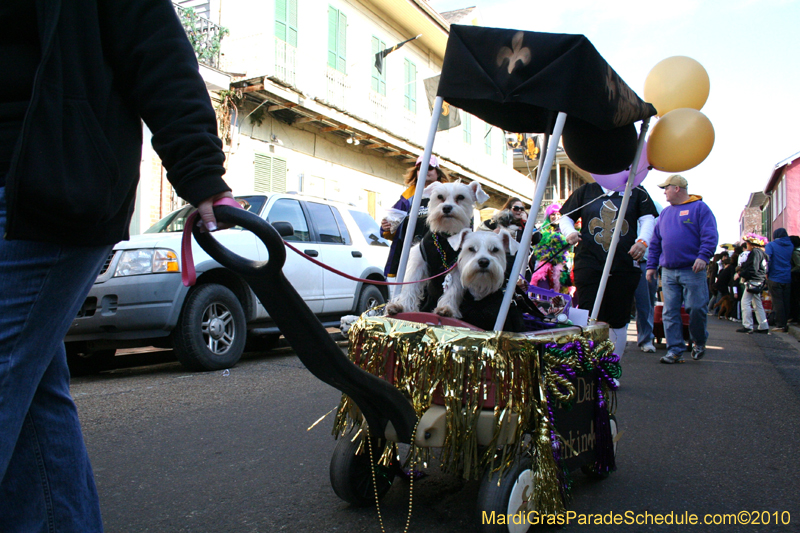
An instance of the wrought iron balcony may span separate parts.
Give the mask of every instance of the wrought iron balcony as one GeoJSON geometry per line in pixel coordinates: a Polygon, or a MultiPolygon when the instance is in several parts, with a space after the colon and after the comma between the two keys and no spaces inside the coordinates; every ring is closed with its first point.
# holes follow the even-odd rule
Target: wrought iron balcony
{"type": "Polygon", "coordinates": [[[177,4],[173,3],[189,40],[193,47],[199,62],[212,68],[219,69],[220,65],[220,56],[221,40],[228,34],[228,30],[216,24],[204,17],[197,15],[193,8],[185,8],[177,4]]]}

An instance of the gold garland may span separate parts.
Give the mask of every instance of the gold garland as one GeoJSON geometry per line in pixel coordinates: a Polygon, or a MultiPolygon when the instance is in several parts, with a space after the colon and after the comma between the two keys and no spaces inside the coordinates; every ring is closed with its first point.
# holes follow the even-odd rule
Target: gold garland
{"type": "MultiPolygon", "coordinates": [[[[392,376],[392,383],[407,396],[419,418],[432,405],[435,391],[441,392],[446,413],[446,431],[439,464],[443,471],[469,479],[478,479],[486,467],[502,473],[511,466],[521,453],[530,453],[533,459],[536,501],[532,502],[539,512],[564,512],[557,467],[553,458],[551,437],[552,423],[549,419],[545,388],[552,390],[571,387],[555,378],[543,381],[540,365],[540,346],[549,342],[564,343],[574,338],[575,328],[569,328],[569,333],[535,337],[503,332],[481,332],[445,326],[432,326],[383,317],[362,317],[349,330],[350,345],[349,356],[353,362],[372,374],[385,377],[392,376]],[[483,451],[478,448],[478,419],[492,384],[495,391],[494,424],[492,441],[483,451]],[[510,425],[514,435],[507,439],[503,430],[510,425]],[[532,441],[524,439],[524,433],[531,433],[532,441]]],[[[360,425],[363,418],[351,398],[343,395],[335,418],[333,432],[337,437],[360,425]]],[[[605,326],[592,326],[584,330],[581,339],[601,339],[608,335],[605,326]]],[[[431,450],[412,443],[410,457],[427,461],[431,450]]],[[[396,452],[395,444],[389,442],[381,454],[380,464],[388,464],[396,452]]]]}

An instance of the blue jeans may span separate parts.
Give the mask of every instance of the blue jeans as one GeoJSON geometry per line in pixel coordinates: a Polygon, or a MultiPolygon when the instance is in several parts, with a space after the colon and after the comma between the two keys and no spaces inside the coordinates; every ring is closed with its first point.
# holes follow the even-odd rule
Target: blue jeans
{"type": "Polygon", "coordinates": [[[694,273],[691,268],[679,269],[672,269],[662,268],[662,290],[664,299],[663,320],[668,352],[679,354],[686,350],[683,334],[683,327],[680,310],[682,305],[689,316],[689,331],[692,342],[698,346],[705,346],[708,335],[707,328],[707,315],[709,298],[707,280],[705,271],[694,273]]]}
{"type": "MultiPolygon", "coordinates": [[[[27,241],[7,241],[0,238],[0,529],[4,532],[98,532],[103,530],[97,493],[75,406],[69,391],[69,376],[63,339],[110,251],[111,246],[79,246],[27,241]]],[[[5,187],[0,187],[0,235],[5,234],[6,212],[5,187]]]]}
{"type": "Polygon", "coordinates": [[[656,300],[657,284],[657,279],[654,277],[653,281],[648,282],[646,278],[646,263],[640,263],[642,274],[635,292],[636,317],[637,331],[637,343],[640,347],[646,343],[651,342],[654,338],[653,330],[654,320],[654,309],[656,300]]]}

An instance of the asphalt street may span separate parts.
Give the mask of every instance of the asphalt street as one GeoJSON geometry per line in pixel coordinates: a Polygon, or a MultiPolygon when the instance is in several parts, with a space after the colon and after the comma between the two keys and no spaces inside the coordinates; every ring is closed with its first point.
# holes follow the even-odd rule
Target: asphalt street
{"type": "MultiPolygon", "coordinates": [[[[250,354],[228,372],[190,373],[171,360],[169,352],[137,356],[115,370],[73,379],[72,390],[81,415],[87,445],[94,467],[107,531],[111,533],[156,532],[241,533],[288,532],[380,532],[381,528],[375,508],[353,508],[338,499],[329,485],[329,464],[334,445],[331,415],[310,431],[308,427],[338,404],[339,393],[313,378],[288,348],[263,354],[250,354]]],[[[708,353],[702,361],[667,366],[657,362],[665,352],[662,344],[654,355],[638,351],[632,325],[625,355],[617,411],[620,434],[617,451],[617,471],[604,481],[593,481],[575,471],[570,510],[578,514],[696,514],[701,522],[705,515],[746,513],[749,521],[771,522],[766,525],[569,525],[568,531],[697,531],[800,531],[800,343],[789,334],[751,335],[735,333],[736,323],[709,319],[708,353]]],[[[453,478],[430,468],[427,476],[415,483],[410,531],[448,533],[479,530],[475,507],[479,483],[453,478]]],[[[404,531],[409,501],[409,482],[398,480],[380,505],[385,531],[404,531]]]]}

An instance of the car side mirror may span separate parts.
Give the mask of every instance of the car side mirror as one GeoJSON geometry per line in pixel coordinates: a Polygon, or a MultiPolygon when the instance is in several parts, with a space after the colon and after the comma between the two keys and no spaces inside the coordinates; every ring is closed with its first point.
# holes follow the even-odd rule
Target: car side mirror
{"type": "Polygon", "coordinates": [[[288,237],[292,237],[294,234],[294,230],[292,224],[289,222],[281,221],[278,221],[271,224],[278,232],[280,236],[284,238],[288,237]]]}

